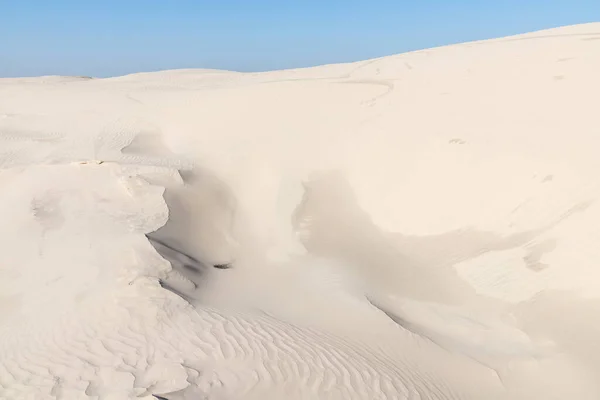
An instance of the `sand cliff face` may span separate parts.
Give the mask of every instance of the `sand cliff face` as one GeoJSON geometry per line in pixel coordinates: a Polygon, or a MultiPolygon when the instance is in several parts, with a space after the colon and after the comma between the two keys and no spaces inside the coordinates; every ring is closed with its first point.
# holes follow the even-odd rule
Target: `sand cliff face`
{"type": "Polygon", "coordinates": [[[349,64],[251,74],[200,70],[168,71],[106,79],[52,78],[0,79],[0,335],[0,399],[258,399],[599,399],[600,379],[598,245],[600,171],[597,100],[600,89],[600,24],[588,24],[481,42],[468,43],[349,64]]]}

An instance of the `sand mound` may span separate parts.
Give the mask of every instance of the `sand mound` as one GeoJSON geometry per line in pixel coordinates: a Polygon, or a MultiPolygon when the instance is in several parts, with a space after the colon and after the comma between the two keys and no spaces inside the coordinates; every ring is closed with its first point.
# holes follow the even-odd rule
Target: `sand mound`
{"type": "Polygon", "coordinates": [[[0,80],[0,237],[4,246],[0,254],[0,399],[464,399],[509,400],[600,399],[600,350],[597,343],[600,282],[596,273],[600,184],[595,100],[600,84],[600,24],[586,24],[506,38],[448,46],[350,64],[252,74],[201,70],[164,71],[107,79],[33,78],[0,80]]]}

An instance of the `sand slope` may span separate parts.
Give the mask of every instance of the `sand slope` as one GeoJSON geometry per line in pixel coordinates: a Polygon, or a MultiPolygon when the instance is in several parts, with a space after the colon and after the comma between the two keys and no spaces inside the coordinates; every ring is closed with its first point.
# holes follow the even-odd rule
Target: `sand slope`
{"type": "Polygon", "coordinates": [[[599,295],[600,169],[597,100],[600,88],[600,24],[587,24],[492,40],[431,49],[350,64],[252,74],[206,70],[163,71],[106,79],[51,77],[0,80],[0,240],[0,398],[5,399],[235,399],[600,399],[599,295]]]}

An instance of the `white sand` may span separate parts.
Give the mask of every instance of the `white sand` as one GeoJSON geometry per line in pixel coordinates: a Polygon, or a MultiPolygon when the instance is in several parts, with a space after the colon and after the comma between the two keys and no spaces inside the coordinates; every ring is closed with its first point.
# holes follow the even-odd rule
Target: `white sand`
{"type": "Polygon", "coordinates": [[[104,79],[48,77],[0,80],[0,399],[153,399],[153,394],[168,399],[371,399],[596,400],[600,398],[600,161],[600,24],[587,24],[501,39],[450,46],[350,64],[252,74],[201,70],[167,71],[104,79]]]}

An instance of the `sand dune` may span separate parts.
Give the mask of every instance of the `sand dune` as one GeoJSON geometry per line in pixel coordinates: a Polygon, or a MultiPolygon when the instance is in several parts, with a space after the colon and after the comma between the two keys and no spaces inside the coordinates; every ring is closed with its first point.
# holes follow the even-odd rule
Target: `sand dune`
{"type": "Polygon", "coordinates": [[[0,399],[376,399],[595,400],[600,398],[599,293],[600,169],[597,103],[600,81],[600,24],[585,24],[505,38],[442,47],[349,64],[260,73],[201,70],[162,71],[107,79],[48,77],[0,80],[0,241],[0,399]]]}

